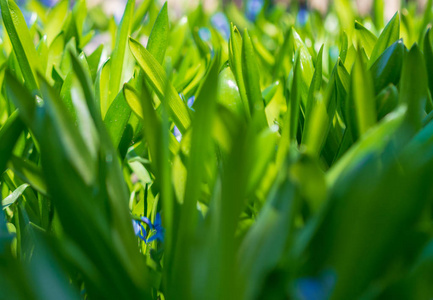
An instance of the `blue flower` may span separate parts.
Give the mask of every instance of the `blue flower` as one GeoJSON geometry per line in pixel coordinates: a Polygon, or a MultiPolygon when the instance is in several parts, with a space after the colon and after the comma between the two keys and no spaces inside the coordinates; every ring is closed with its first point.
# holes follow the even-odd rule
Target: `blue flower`
{"type": "MultiPolygon", "coordinates": [[[[180,142],[182,138],[182,135],[177,126],[174,126],[173,130],[173,134],[178,142],[180,142]]],[[[187,100],[187,104],[189,108],[194,111],[194,109],[192,109],[192,105],[193,105],[195,100],[195,96],[192,96],[187,100]]],[[[181,98],[184,99],[182,94],[180,94],[181,98]]]]}
{"type": "Polygon", "coordinates": [[[143,216],[142,218],[141,216],[141,221],[145,223],[146,224],[151,227],[152,226],[151,222],[148,218],[143,216]]]}
{"type": "Polygon", "coordinates": [[[206,42],[210,41],[211,37],[211,32],[208,28],[204,27],[203,27],[199,29],[198,33],[200,38],[205,42],[206,42]]]}
{"type": "Polygon", "coordinates": [[[308,20],[308,12],[306,8],[305,7],[301,7],[298,13],[297,18],[298,23],[302,26],[305,26],[308,20]]]}
{"type": "Polygon", "coordinates": [[[141,217],[141,220],[139,221],[134,219],[132,221],[135,235],[139,237],[141,239],[146,242],[147,231],[146,230],[143,224],[144,223],[148,225],[150,227],[152,227],[152,225],[150,221],[147,217],[141,217]]]}
{"type": "Polygon", "coordinates": [[[135,220],[132,220],[134,231],[135,235],[139,237],[141,240],[145,241],[145,237],[147,234],[146,230],[143,225],[139,221],[135,220]]]}
{"type": "Polygon", "coordinates": [[[159,240],[159,241],[163,242],[165,230],[162,226],[161,217],[159,213],[157,213],[156,216],[155,222],[153,225],[151,222],[147,217],[141,217],[140,220],[133,219],[132,221],[135,235],[137,236],[146,243],[149,243],[155,240],[159,240]],[[148,234],[143,224],[147,224],[150,230],[149,233],[153,234],[148,238],[146,240],[146,238],[148,234]]]}
{"type": "Polygon", "coordinates": [[[309,277],[305,278],[301,278],[295,281],[294,287],[295,299],[300,300],[325,300],[330,298],[331,294],[336,282],[336,276],[334,272],[330,271],[326,271],[318,278],[313,278],[309,277]]]}
{"type": "Polygon", "coordinates": [[[164,235],[165,231],[162,225],[161,217],[159,213],[157,213],[156,216],[152,231],[150,231],[154,234],[148,238],[146,242],[149,243],[155,240],[160,240],[158,241],[163,242],[164,238],[164,235]]]}
{"type": "Polygon", "coordinates": [[[48,7],[52,7],[57,4],[59,0],[40,0],[40,1],[44,6],[48,7]]]}
{"type": "Polygon", "coordinates": [[[219,31],[221,35],[226,41],[229,39],[230,35],[230,26],[227,18],[224,13],[220,12],[219,12],[214,15],[213,15],[211,19],[211,23],[215,29],[219,31]]]}
{"type": "Polygon", "coordinates": [[[174,126],[173,131],[173,133],[177,141],[180,142],[182,138],[182,135],[177,126],[174,126]]]}
{"type": "Polygon", "coordinates": [[[195,96],[190,97],[187,101],[187,104],[190,109],[194,103],[195,99],[195,96]]]}
{"type": "Polygon", "coordinates": [[[264,5],[264,1],[262,0],[247,0],[246,7],[246,14],[247,18],[251,21],[255,21],[258,15],[262,9],[264,5]]]}

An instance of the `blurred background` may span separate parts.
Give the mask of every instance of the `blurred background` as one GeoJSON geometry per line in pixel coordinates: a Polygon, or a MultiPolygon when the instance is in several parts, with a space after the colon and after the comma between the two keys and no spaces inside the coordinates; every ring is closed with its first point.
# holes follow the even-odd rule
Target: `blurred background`
{"type": "MultiPolygon", "coordinates": [[[[87,2],[89,6],[101,6],[107,15],[114,15],[116,19],[120,19],[127,0],[88,0],[87,2]]],[[[200,0],[168,0],[168,6],[173,18],[180,18],[185,12],[194,9],[200,2],[200,0]]],[[[326,14],[329,3],[333,0],[273,0],[273,2],[279,5],[290,7],[291,2],[296,2],[299,4],[305,5],[309,8],[319,10],[322,14],[326,14]]],[[[425,7],[427,0],[383,0],[385,5],[386,17],[388,21],[400,7],[403,2],[416,2],[419,11],[423,11],[425,7]]],[[[219,5],[226,5],[231,2],[235,2],[241,8],[244,2],[263,2],[263,0],[244,1],[240,0],[202,0],[204,8],[209,12],[217,10],[219,5]]],[[[368,15],[371,11],[374,0],[352,0],[353,6],[357,8],[361,15],[368,15]]],[[[50,6],[57,2],[57,0],[42,0],[46,5],[50,6]]],[[[160,0],[161,4],[166,1],[160,0]]],[[[137,2],[141,2],[143,0],[137,0],[137,2]]]]}

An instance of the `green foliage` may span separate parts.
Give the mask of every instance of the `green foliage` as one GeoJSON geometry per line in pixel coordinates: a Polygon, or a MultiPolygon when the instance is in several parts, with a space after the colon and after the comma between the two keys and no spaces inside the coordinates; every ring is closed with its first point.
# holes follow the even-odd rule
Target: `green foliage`
{"type": "Polygon", "coordinates": [[[87,7],[86,1],[60,1],[51,9],[34,0],[26,2],[23,12],[13,0],[0,0],[3,23],[0,44],[0,259],[0,299],[414,299],[432,299],[433,250],[433,69],[432,0],[421,17],[409,3],[385,25],[383,1],[374,1],[373,19],[360,17],[348,0],[337,0],[325,16],[292,3],[290,12],[266,2],[260,12],[242,11],[231,3],[216,14],[208,14],[201,5],[180,19],[171,18],[170,7],[150,0],[140,1],[128,0],[120,23],[102,13],[100,7],[87,7]],[[25,10],[35,11],[37,18],[29,21],[25,10]]]}

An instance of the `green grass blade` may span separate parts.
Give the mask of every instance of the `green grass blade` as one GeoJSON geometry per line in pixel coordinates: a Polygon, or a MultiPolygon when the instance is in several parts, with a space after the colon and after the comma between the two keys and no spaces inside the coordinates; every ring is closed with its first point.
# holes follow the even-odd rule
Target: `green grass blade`
{"type": "MultiPolygon", "coordinates": [[[[158,142],[160,134],[161,121],[156,114],[153,107],[151,103],[151,97],[144,93],[144,96],[140,96],[136,90],[130,84],[126,84],[124,88],[124,95],[126,100],[128,104],[132,110],[144,123],[143,130],[150,149],[151,155],[153,157],[157,157],[160,151],[158,147],[158,142]]],[[[176,139],[173,134],[169,134],[169,149],[172,154],[176,155],[179,149],[179,143],[176,139]]]]}
{"type": "Polygon", "coordinates": [[[399,40],[392,45],[381,54],[381,55],[371,67],[370,70],[373,78],[374,88],[376,94],[380,92],[384,88],[390,84],[397,85],[400,79],[404,53],[404,45],[402,40],[399,40]]]}
{"type": "Polygon", "coordinates": [[[126,62],[128,54],[128,39],[131,33],[132,22],[133,20],[133,14],[135,6],[135,0],[128,0],[122,20],[118,28],[116,39],[116,44],[112,54],[110,76],[109,83],[108,98],[109,96],[108,107],[109,107],[121,89],[123,85],[123,81],[126,74],[127,69],[126,62]]]}
{"type": "Polygon", "coordinates": [[[15,52],[26,86],[31,91],[38,90],[38,85],[36,79],[36,72],[41,70],[39,64],[38,56],[24,18],[19,8],[14,1],[8,0],[1,0],[1,10],[4,23],[15,52]]]}
{"type": "Polygon", "coordinates": [[[403,66],[401,78],[400,95],[400,103],[407,105],[407,110],[406,119],[409,130],[413,135],[421,128],[425,105],[428,95],[428,77],[427,72],[422,54],[418,46],[414,45],[406,56],[403,66]]]}
{"type": "Polygon", "coordinates": [[[275,155],[275,149],[277,142],[277,133],[275,132],[275,128],[266,128],[260,132],[251,144],[251,149],[248,156],[248,160],[247,164],[250,166],[249,177],[246,188],[246,194],[249,195],[255,191],[257,187],[260,183],[263,178],[263,175],[268,168],[270,163],[275,155]]]}
{"type": "Polygon", "coordinates": [[[371,55],[377,41],[377,37],[366,28],[359,22],[355,21],[355,31],[357,36],[360,41],[362,46],[365,50],[368,57],[371,57],[371,55]]]}
{"type": "Polygon", "coordinates": [[[27,184],[22,184],[7,197],[6,198],[2,200],[1,205],[2,203],[2,208],[3,210],[7,207],[11,205],[20,197],[21,197],[26,188],[30,186],[27,184]]]}
{"type": "Polygon", "coordinates": [[[174,272],[172,276],[173,291],[178,295],[187,296],[189,287],[188,279],[192,280],[192,268],[190,252],[188,246],[195,234],[195,230],[198,218],[197,203],[200,197],[201,187],[203,181],[205,177],[205,170],[203,163],[212,151],[212,138],[211,133],[217,102],[216,90],[220,65],[220,54],[217,53],[211,64],[210,69],[197,95],[195,108],[196,112],[193,122],[193,128],[191,140],[191,147],[187,167],[188,171],[185,192],[184,202],[181,209],[176,237],[174,252],[173,268],[174,272]]]}
{"type": "Polygon", "coordinates": [[[13,149],[19,137],[24,129],[24,125],[20,119],[19,112],[15,111],[7,120],[5,124],[1,127],[0,132],[0,175],[5,171],[6,165],[8,161],[11,156],[13,149]]]}
{"type": "MultiPolygon", "coordinates": [[[[433,54],[432,37],[432,33],[431,29],[428,29],[425,35],[424,40],[424,57],[427,69],[428,70],[433,70],[433,54]]],[[[430,94],[433,95],[433,74],[432,72],[428,72],[428,85],[430,90],[430,94]]]]}
{"type": "Polygon", "coordinates": [[[290,27],[284,36],[284,41],[282,45],[279,48],[276,54],[275,55],[275,63],[272,72],[273,76],[273,80],[275,80],[281,76],[281,69],[283,68],[284,62],[286,55],[290,57],[293,52],[293,41],[291,40],[292,32],[290,31],[294,28],[290,27]]]}
{"type": "Polygon", "coordinates": [[[378,120],[380,120],[390,113],[397,107],[399,99],[399,95],[396,86],[392,85],[389,85],[378,94],[375,101],[376,103],[376,107],[378,118],[378,120]]]}
{"type": "Polygon", "coordinates": [[[331,169],[326,174],[328,186],[332,186],[338,178],[344,176],[350,169],[355,167],[359,162],[373,153],[380,152],[390,141],[399,127],[400,127],[403,122],[406,111],[404,108],[400,108],[387,116],[367,133],[363,136],[351,147],[349,151],[345,153],[337,163],[333,165],[331,169]]]}
{"type": "MultiPolygon", "coordinates": [[[[342,60],[343,64],[345,63],[348,51],[349,44],[348,43],[348,37],[345,31],[341,34],[340,43],[340,51],[339,55],[341,60],[342,60]]],[[[317,68],[317,64],[315,67],[317,68]]],[[[323,48],[323,45],[322,46],[323,48]]]]}
{"type": "Polygon", "coordinates": [[[245,30],[244,33],[242,51],[242,72],[244,80],[247,98],[248,100],[250,111],[251,116],[259,119],[260,127],[264,129],[267,125],[266,117],[264,113],[264,106],[260,86],[260,81],[259,72],[257,67],[257,63],[253,46],[247,30],[245,30]]]}
{"type": "MultiPolygon", "coordinates": [[[[377,117],[375,106],[374,88],[371,74],[367,71],[360,51],[358,51],[358,56],[352,71],[351,92],[350,98],[353,103],[349,104],[349,110],[352,104],[355,111],[355,115],[356,125],[355,136],[361,136],[376,123],[377,117]]],[[[347,114],[350,115],[350,112],[347,114]]]]}
{"type": "Polygon", "coordinates": [[[101,60],[102,53],[104,49],[104,45],[100,45],[95,51],[87,57],[87,60],[91,74],[92,81],[95,81],[98,71],[101,60]]]}
{"type": "Polygon", "coordinates": [[[47,43],[49,47],[56,37],[60,34],[62,30],[68,14],[68,10],[69,2],[68,0],[62,0],[56,4],[54,8],[50,11],[47,18],[48,22],[45,27],[45,33],[47,36],[47,43]]]}
{"type": "Polygon", "coordinates": [[[30,161],[26,161],[16,156],[12,156],[10,160],[10,164],[9,165],[13,172],[25,182],[44,195],[48,195],[46,184],[43,175],[42,170],[36,165],[30,161]]]}
{"type": "Polygon", "coordinates": [[[230,67],[236,80],[242,102],[247,119],[250,119],[250,107],[244,80],[243,71],[242,63],[243,65],[242,50],[242,38],[240,33],[238,29],[231,23],[231,30],[229,44],[229,61],[230,67]]]}
{"type": "Polygon", "coordinates": [[[150,35],[148,40],[147,49],[161,65],[162,65],[167,47],[168,43],[169,24],[167,6],[167,2],[165,2],[159,13],[157,18],[154,24],[150,35]]]}
{"type": "Polygon", "coordinates": [[[309,89],[313,77],[314,71],[313,62],[312,58],[308,49],[303,41],[300,36],[294,28],[292,28],[291,33],[291,38],[293,39],[294,51],[299,51],[300,59],[299,63],[300,63],[299,67],[300,73],[300,81],[299,86],[302,106],[305,108],[307,104],[309,89]]]}
{"type": "Polygon", "coordinates": [[[385,5],[384,1],[380,0],[374,0],[373,6],[374,18],[374,23],[376,28],[383,28],[384,22],[384,7],[385,5]]]}
{"type": "Polygon", "coordinates": [[[269,271],[275,268],[284,253],[285,248],[292,237],[287,231],[292,231],[295,217],[297,212],[298,197],[294,184],[288,180],[284,180],[278,188],[274,188],[270,195],[257,220],[247,234],[240,247],[238,257],[240,273],[245,279],[246,288],[245,295],[248,300],[260,291],[260,287],[265,279],[269,271]]]}
{"type": "Polygon", "coordinates": [[[299,121],[299,115],[301,107],[300,108],[301,102],[301,80],[300,51],[297,51],[295,57],[293,79],[292,86],[290,94],[290,100],[288,106],[288,112],[287,112],[290,117],[288,124],[284,126],[289,126],[289,133],[290,141],[296,141],[297,137],[299,121]]]}
{"type": "Polygon", "coordinates": [[[110,106],[105,117],[104,122],[112,141],[114,148],[117,149],[122,138],[125,129],[131,114],[131,110],[126,101],[123,93],[119,93],[110,106]]]}
{"type": "Polygon", "coordinates": [[[323,46],[325,45],[322,45],[317,56],[316,67],[313,77],[311,86],[310,86],[307,103],[305,114],[305,120],[303,134],[303,140],[306,133],[307,132],[309,132],[308,126],[309,128],[311,121],[310,123],[311,112],[316,95],[320,90],[322,86],[322,79],[323,73],[322,75],[323,61],[323,46]]]}
{"type": "Polygon", "coordinates": [[[136,10],[135,15],[134,13],[134,18],[131,32],[135,32],[141,25],[145,16],[148,11],[151,4],[152,4],[152,0],[145,0],[141,2],[136,10]]]}
{"type": "Polygon", "coordinates": [[[95,81],[95,97],[99,104],[99,110],[100,108],[102,118],[104,119],[108,109],[108,94],[109,80],[110,74],[111,64],[110,60],[106,60],[102,65],[98,71],[95,81]]]}
{"type": "Polygon", "coordinates": [[[131,51],[140,66],[143,70],[146,78],[161,101],[167,101],[170,116],[178,127],[181,133],[184,133],[190,124],[190,118],[188,110],[171,83],[167,83],[167,78],[164,70],[155,58],[138,42],[130,37],[129,43],[131,51]],[[168,85],[167,89],[164,88],[168,85]]]}
{"type": "Polygon", "coordinates": [[[373,64],[383,52],[400,38],[400,16],[398,11],[388,23],[380,35],[375,45],[370,57],[369,66],[373,64]]]}

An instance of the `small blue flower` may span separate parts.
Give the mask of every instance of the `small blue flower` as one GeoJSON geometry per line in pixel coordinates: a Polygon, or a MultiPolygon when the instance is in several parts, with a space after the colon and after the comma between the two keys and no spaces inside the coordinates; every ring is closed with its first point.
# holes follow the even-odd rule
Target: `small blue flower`
{"type": "Polygon", "coordinates": [[[304,278],[297,280],[296,287],[297,285],[296,293],[297,299],[301,300],[322,300],[326,299],[326,295],[324,290],[321,284],[318,280],[311,278],[304,278]]]}
{"type": "Polygon", "coordinates": [[[180,142],[182,138],[182,135],[177,126],[174,126],[173,131],[173,133],[177,141],[180,142]]]}
{"type": "Polygon", "coordinates": [[[147,234],[146,229],[144,227],[140,222],[136,220],[132,220],[134,231],[135,235],[138,236],[141,240],[146,241],[145,237],[147,234]]]}
{"type": "Polygon", "coordinates": [[[298,300],[325,300],[330,298],[331,294],[336,282],[336,276],[334,272],[330,271],[326,271],[318,278],[310,278],[312,277],[305,278],[301,278],[295,281],[295,288],[294,290],[295,296],[294,298],[298,300]]]}
{"type": "MultiPolygon", "coordinates": [[[[39,2],[43,5],[47,7],[52,7],[56,5],[60,0],[39,0],[39,2]]],[[[27,0],[16,0],[17,5],[22,9],[29,1],[27,0]]]]}
{"type": "MultiPolygon", "coordinates": [[[[173,134],[178,142],[180,142],[182,138],[182,135],[177,126],[175,125],[173,129],[173,134]]],[[[195,100],[195,96],[191,96],[187,101],[187,104],[189,108],[194,111],[192,108],[192,104],[193,105],[195,100]]],[[[184,98],[182,94],[181,93],[180,95],[183,100],[184,98]]]]}
{"type": "Polygon", "coordinates": [[[147,231],[142,223],[143,223],[147,224],[151,229],[152,227],[152,225],[149,219],[148,218],[143,216],[143,217],[139,218],[142,219],[139,221],[134,219],[132,221],[135,235],[139,237],[141,239],[146,242],[147,231]]]}
{"type": "Polygon", "coordinates": [[[60,0],[40,0],[40,1],[43,5],[47,7],[51,7],[55,6],[58,2],[60,0]]]}
{"type": "Polygon", "coordinates": [[[211,32],[208,28],[204,27],[203,27],[199,29],[198,33],[200,38],[205,42],[206,42],[210,41],[211,37],[211,32]]]}
{"type": "Polygon", "coordinates": [[[151,222],[147,217],[141,217],[140,220],[133,219],[132,222],[135,235],[137,236],[146,243],[149,243],[155,240],[159,240],[159,241],[163,242],[165,230],[162,226],[161,216],[158,212],[156,215],[155,223],[153,225],[151,222]],[[146,238],[148,234],[143,224],[147,224],[148,228],[149,226],[150,231],[148,232],[152,234],[149,238],[146,239],[146,238]]]}
{"type": "Polygon", "coordinates": [[[339,55],[339,51],[338,47],[334,46],[331,46],[329,50],[329,54],[333,61],[336,61],[338,59],[339,55]]]}
{"type": "Polygon", "coordinates": [[[307,9],[305,7],[301,7],[298,13],[297,18],[298,23],[302,26],[305,26],[308,20],[308,16],[309,16],[307,9]]]}
{"type": "Polygon", "coordinates": [[[225,14],[221,12],[219,12],[214,15],[213,15],[211,19],[211,23],[214,28],[219,31],[221,35],[226,41],[229,39],[230,35],[230,26],[227,18],[225,14]]]}
{"type": "Polygon", "coordinates": [[[141,221],[148,225],[148,226],[152,227],[151,221],[146,217],[144,215],[142,218],[141,216],[141,221]]]}
{"type": "Polygon", "coordinates": [[[194,103],[195,99],[195,96],[190,97],[187,101],[187,104],[190,109],[194,103]]]}
{"type": "Polygon", "coordinates": [[[163,242],[164,238],[165,231],[162,225],[161,217],[159,213],[157,213],[156,216],[155,221],[153,225],[153,230],[152,228],[153,235],[148,238],[146,242],[149,243],[155,240],[160,240],[158,241],[163,242]]]}
{"type": "Polygon", "coordinates": [[[139,235],[140,229],[140,223],[136,220],[132,220],[133,227],[135,235],[139,235]]]}
{"type": "Polygon", "coordinates": [[[246,14],[247,18],[251,21],[255,21],[258,15],[262,9],[264,5],[264,1],[262,0],[247,0],[246,7],[246,14]]]}

